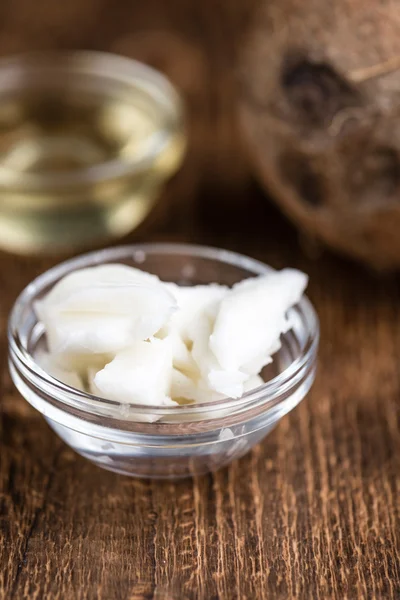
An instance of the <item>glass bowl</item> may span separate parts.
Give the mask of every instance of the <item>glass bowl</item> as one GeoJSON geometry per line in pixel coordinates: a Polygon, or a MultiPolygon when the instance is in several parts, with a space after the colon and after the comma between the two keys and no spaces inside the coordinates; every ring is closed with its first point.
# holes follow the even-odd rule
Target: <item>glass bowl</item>
{"type": "Polygon", "coordinates": [[[35,361],[34,354],[44,335],[43,326],[38,322],[33,308],[34,302],[48,292],[60,278],[71,272],[85,267],[116,262],[134,266],[157,275],[162,279],[184,285],[206,284],[213,282],[229,285],[246,278],[267,273],[272,269],[258,261],[228,251],[204,247],[176,244],[150,244],[114,248],[93,252],[65,262],[49,270],[30,283],[16,301],[9,320],[9,362],[12,379],[23,397],[41,413],[57,434],[74,450],[101,467],[130,476],[157,478],[179,478],[213,471],[244,455],[273,429],[280,419],[297,405],[305,396],[314,380],[319,336],[319,326],[316,313],[306,296],[289,312],[293,328],[282,336],[282,348],[262,374],[267,383],[242,397],[201,404],[158,408],[123,404],[99,398],[61,383],[43,371],[35,361]],[[161,417],[158,422],[145,422],[148,413],[161,417]]]}
{"type": "Polygon", "coordinates": [[[122,236],[137,227],[150,212],[166,179],[175,172],[182,160],[185,144],[185,137],[181,99],[169,81],[157,71],[131,59],[100,52],[73,51],[48,54],[30,54],[0,59],[0,246],[18,253],[43,252],[63,252],[122,236]]]}

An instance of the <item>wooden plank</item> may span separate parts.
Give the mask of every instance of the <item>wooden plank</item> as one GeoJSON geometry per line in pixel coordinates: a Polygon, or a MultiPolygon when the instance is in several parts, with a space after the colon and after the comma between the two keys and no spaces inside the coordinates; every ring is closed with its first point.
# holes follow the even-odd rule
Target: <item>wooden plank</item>
{"type": "MultiPolygon", "coordinates": [[[[6,313],[19,289],[47,263],[1,256],[2,291],[1,306],[2,336],[0,478],[0,598],[178,599],[211,600],[282,598],[319,599],[398,598],[400,594],[400,539],[399,490],[400,480],[399,379],[400,325],[398,318],[399,279],[375,279],[358,268],[327,256],[314,263],[301,255],[292,230],[273,209],[266,211],[253,193],[254,205],[248,203],[250,215],[231,215],[229,222],[198,222],[191,239],[239,250],[281,267],[286,264],[303,268],[311,274],[310,293],[321,319],[322,340],[319,373],[309,397],[278,425],[277,429],[248,456],[217,474],[175,483],[137,481],[100,470],[69,451],[13,389],[6,367],[4,332],[6,313]]],[[[171,233],[159,231],[152,234],[157,239],[185,239],[171,233]]]]}

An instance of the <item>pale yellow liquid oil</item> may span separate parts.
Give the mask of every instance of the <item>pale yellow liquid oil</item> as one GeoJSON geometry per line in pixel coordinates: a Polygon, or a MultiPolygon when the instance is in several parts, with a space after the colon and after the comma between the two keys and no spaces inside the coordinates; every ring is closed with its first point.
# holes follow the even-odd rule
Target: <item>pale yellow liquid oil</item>
{"type": "Polygon", "coordinates": [[[140,224],[151,209],[166,178],[178,168],[184,148],[184,136],[176,121],[167,123],[168,117],[138,91],[133,90],[122,99],[97,93],[92,90],[60,93],[27,90],[22,94],[0,98],[0,246],[18,252],[44,251],[49,252],[83,246],[123,235],[140,224]]]}

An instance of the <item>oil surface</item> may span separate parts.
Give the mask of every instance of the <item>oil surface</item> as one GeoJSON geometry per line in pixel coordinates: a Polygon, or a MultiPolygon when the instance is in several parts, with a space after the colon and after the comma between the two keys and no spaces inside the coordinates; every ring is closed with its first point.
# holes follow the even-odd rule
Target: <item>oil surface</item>
{"type": "Polygon", "coordinates": [[[169,127],[157,106],[138,91],[132,90],[128,97],[120,98],[91,90],[81,90],[77,93],[67,90],[65,94],[30,90],[21,95],[0,98],[0,237],[3,245],[17,251],[58,249],[65,246],[86,245],[96,240],[121,235],[137,226],[151,209],[163,180],[176,169],[183,151],[182,132],[178,132],[160,149],[160,135],[169,127]],[[140,168],[128,168],[137,163],[140,168]]]}

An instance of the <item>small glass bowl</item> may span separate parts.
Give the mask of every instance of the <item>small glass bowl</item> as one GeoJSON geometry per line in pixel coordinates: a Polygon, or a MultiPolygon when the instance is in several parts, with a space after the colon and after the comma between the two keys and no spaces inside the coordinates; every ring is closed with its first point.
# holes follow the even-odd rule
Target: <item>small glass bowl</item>
{"type": "Polygon", "coordinates": [[[306,296],[289,312],[293,328],[282,336],[282,347],[262,374],[267,383],[239,398],[201,404],[158,408],[123,404],[95,397],[61,383],[43,371],[35,361],[34,352],[44,335],[43,326],[38,322],[33,308],[34,302],[43,296],[66,274],[85,267],[116,262],[138,267],[168,281],[173,281],[181,285],[195,285],[216,282],[230,286],[240,280],[270,272],[269,267],[257,261],[232,252],[204,247],[176,244],[150,244],[114,248],[90,253],[63,263],[44,273],[27,286],[15,303],[9,322],[9,362],[12,379],[23,397],[43,415],[55,432],[75,451],[103,468],[130,476],[171,479],[201,474],[218,469],[245,454],[274,428],[278,421],[301,401],[309,390],[315,376],[319,329],[317,315],[306,296]],[[159,422],[145,423],[148,413],[161,416],[159,422]]]}
{"type": "Polygon", "coordinates": [[[185,138],[182,102],[178,94],[168,80],[158,72],[136,61],[120,56],[99,52],[73,51],[48,54],[30,54],[0,59],[0,247],[19,253],[42,252],[63,252],[100,243],[126,234],[138,226],[151,211],[167,178],[177,170],[184,154],[185,138]]]}

